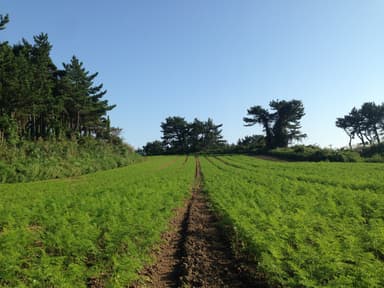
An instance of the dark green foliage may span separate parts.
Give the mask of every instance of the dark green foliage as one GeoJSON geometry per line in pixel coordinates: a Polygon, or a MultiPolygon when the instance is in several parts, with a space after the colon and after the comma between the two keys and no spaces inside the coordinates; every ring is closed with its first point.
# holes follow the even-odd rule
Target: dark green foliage
{"type": "Polygon", "coordinates": [[[163,142],[159,141],[160,140],[156,140],[152,142],[148,142],[143,148],[142,153],[145,155],[161,155],[165,153],[163,142]]]}
{"type": "Polygon", "coordinates": [[[362,159],[358,152],[354,151],[346,150],[337,150],[329,148],[322,148],[315,146],[310,145],[310,146],[299,145],[291,147],[283,148],[278,148],[264,152],[265,154],[276,157],[282,159],[292,161],[308,161],[317,162],[321,161],[338,162],[358,162],[362,161],[362,159]]]}
{"type": "Polygon", "coordinates": [[[305,115],[302,102],[298,100],[284,101],[272,100],[269,105],[273,112],[270,112],[260,106],[254,106],[247,110],[248,115],[253,117],[244,117],[245,126],[252,126],[256,124],[261,124],[266,134],[265,139],[267,148],[271,149],[279,147],[287,147],[289,143],[295,140],[300,140],[306,137],[306,135],[301,133],[300,119],[305,115]]]}
{"type": "Polygon", "coordinates": [[[21,142],[16,146],[12,145],[6,146],[0,146],[0,182],[22,182],[82,175],[83,174],[124,166],[140,160],[141,158],[133,152],[133,148],[125,144],[111,144],[110,142],[102,141],[89,137],[83,137],[78,140],[25,141],[21,142]]]}
{"type": "Polygon", "coordinates": [[[254,135],[250,136],[246,136],[243,138],[238,140],[236,147],[237,152],[244,152],[248,153],[257,152],[264,149],[266,145],[266,139],[264,136],[260,135],[254,135]]]}
{"type": "Polygon", "coordinates": [[[269,150],[257,149],[254,154],[269,155],[283,160],[294,161],[305,161],[318,162],[322,161],[337,162],[384,162],[384,146],[382,142],[381,144],[372,145],[361,148],[357,148],[352,150],[343,148],[339,149],[326,148],[322,148],[312,145],[304,146],[306,145],[300,145],[283,148],[278,148],[269,150]]]}
{"type": "MultiPolygon", "coordinates": [[[[98,85],[93,84],[98,73],[91,74],[83,67],[83,63],[73,56],[69,64],[63,64],[63,70],[57,69],[50,56],[52,46],[49,41],[47,34],[41,33],[33,38],[33,45],[24,39],[18,44],[12,46],[7,43],[0,43],[0,177],[0,182],[13,182],[73,176],[96,171],[102,169],[114,168],[131,163],[135,157],[131,148],[124,144],[119,136],[121,129],[110,127],[110,120],[105,114],[115,107],[101,98],[107,93],[102,88],[102,84],[98,85]]],[[[9,17],[0,17],[1,23],[5,24],[9,17]]]]}
{"type": "Polygon", "coordinates": [[[225,140],[224,142],[221,129],[222,124],[216,126],[211,118],[206,121],[201,121],[195,118],[193,122],[189,123],[182,117],[175,116],[166,118],[164,122],[161,123],[161,127],[163,135],[162,137],[162,141],[155,141],[147,143],[141,151],[146,155],[175,154],[193,153],[200,152],[205,152],[224,148],[225,140]]]}
{"type": "Polygon", "coordinates": [[[265,138],[267,147],[269,148],[273,147],[273,138],[271,124],[272,126],[273,116],[268,111],[260,106],[253,106],[247,110],[248,115],[252,116],[252,118],[244,117],[243,120],[247,124],[244,126],[252,126],[256,124],[261,124],[263,127],[263,129],[266,134],[265,138]]]}
{"type": "Polygon", "coordinates": [[[190,147],[192,147],[191,152],[198,152],[211,149],[219,149],[225,145],[226,141],[223,139],[221,127],[223,126],[223,124],[215,125],[212,119],[208,117],[208,120],[203,122],[202,131],[195,132],[193,125],[191,127],[191,134],[198,137],[192,138],[190,147]]]}
{"type": "MultiPolygon", "coordinates": [[[[129,164],[137,158],[131,147],[123,143],[119,135],[122,129],[110,127],[110,118],[105,114],[116,106],[109,105],[107,100],[102,99],[106,92],[101,84],[96,86],[94,82],[98,74],[88,72],[80,61],[74,55],[69,64],[63,64],[63,70],[58,69],[53,62],[50,55],[52,47],[47,34],[43,33],[33,37],[33,45],[24,39],[19,43],[12,46],[5,42],[0,44],[0,182],[14,182],[63,177],[79,175],[104,169],[114,168],[129,164]]],[[[9,21],[8,15],[0,16],[0,30],[9,21]]]]}
{"type": "Polygon", "coordinates": [[[381,143],[381,136],[384,132],[384,104],[378,105],[373,102],[367,102],[362,105],[362,107],[358,109],[354,107],[349,114],[341,118],[337,118],[336,122],[336,126],[344,130],[349,138],[349,146],[351,150],[352,148],[351,144],[353,139],[358,138],[363,146],[381,143]]]}
{"type": "Polygon", "coordinates": [[[361,157],[365,157],[367,162],[384,162],[384,143],[379,143],[381,144],[372,145],[361,149],[360,154],[363,156],[361,157]]]}
{"type": "Polygon", "coordinates": [[[195,118],[194,122],[189,124],[189,152],[199,152],[216,149],[217,148],[221,148],[226,141],[223,141],[222,130],[221,131],[222,124],[218,125],[214,124],[212,119],[208,118],[208,120],[204,122],[199,120],[195,118]]]}
{"type": "Polygon", "coordinates": [[[102,88],[102,84],[98,85],[93,84],[98,73],[91,74],[83,67],[83,63],[73,56],[69,64],[63,64],[64,69],[60,70],[55,66],[50,56],[52,46],[49,41],[47,34],[41,33],[33,38],[35,43],[31,44],[24,39],[19,44],[11,46],[7,43],[0,43],[0,104],[0,144],[8,143],[13,145],[20,141],[27,140],[50,139],[54,138],[58,139],[85,136],[91,136],[103,139],[108,139],[112,138],[110,122],[105,114],[116,106],[108,105],[108,101],[102,99],[106,92],[102,88]]]}
{"type": "Polygon", "coordinates": [[[9,16],[8,14],[4,15],[4,16],[0,14],[0,30],[4,30],[5,29],[5,25],[9,22],[9,16]]]}
{"type": "Polygon", "coordinates": [[[104,128],[106,128],[106,119],[102,117],[109,111],[115,107],[115,105],[109,106],[107,100],[101,101],[101,99],[107,92],[101,90],[104,85],[93,86],[93,80],[99,74],[96,73],[89,75],[89,72],[85,70],[82,63],[74,56],[73,56],[70,64],[63,64],[64,68],[64,75],[62,79],[63,83],[65,99],[64,100],[64,105],[65,117],[68,118],[68,124],[67,131],[76,131],[78,134],[87,136],[92,135],[101,136],[104,128]]]}
{"type": "Polygon", "coordinates": [[[186,120],[181,117],[175,116],[173,117],[169,117],[164,120],[166,121],[161,123],[161,127],[163,135],[162,137],[163,143],[165,150],[171,153],[183,153],[188,150],[188,144],[189,126],[186,120]]]}

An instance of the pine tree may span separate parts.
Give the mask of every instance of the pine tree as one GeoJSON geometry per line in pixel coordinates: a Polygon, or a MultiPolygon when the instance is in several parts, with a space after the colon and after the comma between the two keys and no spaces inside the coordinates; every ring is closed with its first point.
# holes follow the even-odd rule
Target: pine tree
{"type": "Polygon", "coordinates": [[[95,86],[93,80],[97,77],[98,73],[90,74],[83,66],[83,64],[74,55],[71,60],[70,64],[63,64],[65,73],[63,79],[65,94],[65,100],[64,104],[70,130],[75,131],[80,135],[89,135],[93,134],[99,137],[103,134],[102,131],[108,128],[108,122],[105,116],[107,112],[113,109],[116,105],[109,105],[107,100],[100,100],[106,93],[102,84],[95,86]]]}
{"type": "Polygon", "coordinates": [[[50,119],[53,113],[52,109],[53,101],[54,74],[57,69],[50,57],[50,53],[52,46],[48,40],[48,34],[42,33],[34,37],[35,44],[33,45],[31,55],[31,61],[34,80],[32,85],[31,128],[32,136],[35,140],[39,137],[47,137],[47,127],[48,129],[50,119]]]}
{"type": "Polygon", "coordinates": [[[0,143],[8,142],[12,139],[14,140],[17,135],[17,129],[15,129],[15,122],[13,121],[13,117],[16,110],[17,102],[17,92],[18,88],[17,81],[17,69],[15,60],[15,56],[13,52],[11,47],[6,43],[2,43],[0,46],[0,63],[3,65],[0,65],[0,143]]]}
{"type": "Polygon", "coordinates": [[[176,116],[172,117],[167,117],[164,122],[161,123],[161,127],[163,135],[162,138],[165,149],[170,153],[185,153],[185,151],[188,151],[188,139],[189,129],[187,121],[183,117],[176,116]]]}
{"type": "Polygon", "coordinates": [[[254,106],[247,110],[248,114],[253,117],[244,117],[243,120],[246,124],[245,126],[251,126],[257,124],[262,124],[266,135],[266,143],[268,148],[286,147],[294,140],[300,140],[306,137],[306,134],[301,133],[300,119],[305,115],[302,102],[298,100],[284,101],[275,100],[270,102],[269,106],[272,108],[273,112],[270,112],[260,106],[254,106]]]}
{"type": "MultiPolygon", "coordinates": [[[[110,126],[110,121],[106,114],[116,105],[109,105],[107,100],[102,99],[106,92],[101,85],[93,85],[98,73],[91,74],[83,68],[83,64],[74,56],[69,64],[64,64],[64,70],[58,70],[51,58],[50,54],[52,47],[45,32],[33,37],[33,45],[24,39],[18,44],[11,46],[6,42],[0,44],[0,142],[16,143],[18,139],[36,140],[40,138],[46,139],[53,137],[59,138],[64,136],[71,137],[75,134],[80,136],[85,135],[117,141],[118,137],[111,134],[117,130],[110,126]]],[[[3,26],[8,21],[8,17],[0,17],[3,26]]]]}

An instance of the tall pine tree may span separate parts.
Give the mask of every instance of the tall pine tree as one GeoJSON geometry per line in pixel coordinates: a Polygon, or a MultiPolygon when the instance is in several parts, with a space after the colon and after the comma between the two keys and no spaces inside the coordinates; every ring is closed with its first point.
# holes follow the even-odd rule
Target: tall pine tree
{"type": "Polygon", "coordinates": [[[69,64],[63,64],[64,68],[64,75],[63,79],[65,94],[64,109],[67,118],[70,131],[75,131],[80,135],[94,135],[100,137],[105,129],[108,129],[109,123],[105,117],[106,113],[114,108],[116,105],[109,105],[107,100],[100,100],[106,94],[106,90],[102,90],[103,85],[102,84],[95,86],[93,81],[97,77],[98,73],[91,74],[83,67],[83,63],[73,56],[69,64]]]}

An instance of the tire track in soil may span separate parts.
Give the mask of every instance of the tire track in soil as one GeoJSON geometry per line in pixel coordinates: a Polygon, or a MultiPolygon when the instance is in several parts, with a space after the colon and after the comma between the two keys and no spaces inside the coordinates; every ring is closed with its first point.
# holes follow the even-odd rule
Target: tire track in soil
{"type": "Polygon", "coordinates": [[[268,287],[264,281],[256,281],[251,279],[244,269],[242,269],[243,265],[232,256],[230,244],[218,224],[218,220],[210,209],[205,195],[201,193],[202,177],[199,160],[196,157],[195,183],[192,192],[192,196],[189,200],[185,202],[184,206],[176,211],[176,215],[171,222],[171,228],[163,237],[165,241],[159,248],[155,256],[157,261],[154,265],[145,269],[142,274],[149,280],[133,287],[154,287],[159,288],[172,287],[257,287],[264,288],[268,287]]]}

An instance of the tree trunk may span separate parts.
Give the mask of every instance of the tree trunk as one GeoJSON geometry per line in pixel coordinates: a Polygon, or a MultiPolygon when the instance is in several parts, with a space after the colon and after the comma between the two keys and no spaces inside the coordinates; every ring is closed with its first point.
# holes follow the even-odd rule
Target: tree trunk
{"type": "Polygon", "coordinates": [[[36,117],[34,113],[32,117],[33,118],[32,127],[32,134],[33,140],[36,140],[36,117]]]}
{"type": "Polygon", "coordinates": [[[378,144],[382,143],[380,142],[380,138],[379,134],[377,130],[377,127],[374,127],[375,138],[376,138],[378,144]]]}
{"type": "Polygon", "coordinates": [[[360,133],[357,134],[359,139],[360,139],[363,146],[365,147],[366,145],[366,141],[365,143],[364,136],[360,133]]]}
{"type": "Polygon", "coordinates": [[[80,110],[79,112],[78,110],[77,115],[76,130],[78,130],[80,133],[80,110]]]}

